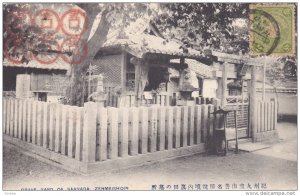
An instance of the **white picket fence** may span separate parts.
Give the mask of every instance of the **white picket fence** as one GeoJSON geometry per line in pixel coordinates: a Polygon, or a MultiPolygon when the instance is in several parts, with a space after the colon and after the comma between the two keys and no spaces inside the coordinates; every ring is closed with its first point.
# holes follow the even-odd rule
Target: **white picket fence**
{"type": "Polygon", "coordinates": [[[277,118],[278,113],[277,108],[277,103],[275,100],[267,101],[259,101],[261,100],[257,101],[257,133],[265,132],[270,131],[276,130],[277,122],[277,118]]]}
{"type": "Polygon", "coordinates": [[[91,133],[90,138],[89,149],[92,155],[96,154],[96,157],[90,157],[89,161],[100,161],[108,159],[114,159],[118,157],[134,156],[140,154],[151,153],[157,151],[169,150],[193,145],[203,143],[207,140],[208,134],[212,135],[213,127],[213,119],[209,117],[209,113],[215,109],[212,105],[173,107],[165,107],[155,106],[151,107],[111,108],[97,108],[94,103],[86,103],[85,108],[85,113],[90,125],[85,131],[91,133]]]}
{"type": "Polygon", "coordinates": [[[161,106],[144,107],[116,108],[110,107],[106,108],[98,107],[96,103],[92,102],[85,103],[84,107],[79,107],[50,103],[9,98],[3,98],[3,131],[5,135],[19,140],[59,154],[84,163],[92,163],[152,153],[159,151],[167,151],[205,143],[212,134],[213,130],[213,115],[208,115],[214,111],[214,106],[210,104],[206,105],[184,106],[167,107],[161,106]]]}
{"type": "Polygon", "coordinates": [[[83,124],[83,108],[52,103],[15,99],[11,99],[3,98],[3,130],[5,134],[21,140],[56,152],[82,161],[83,124]]]}

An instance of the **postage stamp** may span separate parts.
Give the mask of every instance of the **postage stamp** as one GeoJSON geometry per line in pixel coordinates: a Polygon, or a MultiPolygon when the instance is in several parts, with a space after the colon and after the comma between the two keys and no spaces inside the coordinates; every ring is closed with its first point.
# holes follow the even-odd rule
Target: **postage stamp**
{"type": "Polygon", "coordinates": [[[32,191],[62,191],[92,191],[136,191],[201,191],[201,196],[215,192],[221,195],[225,191],[237,192],[245,191],[245,195],[270,196],[294,195],[298,188],[298,157],[297,96],[298,58],[296,51],[298,30],[296,20],[298,4],[286,3],[191,3],[177,2],[155,3],[123,3],[75,2],[57,3],[41,1],[43,3],[2,3],[3,26],[2,89],[2,155],[2,190],[6,196],[32,191]]]}
{"type": "Polygon", "coordinates": [[[252,55],[277,55],[275,56],[293,55],[295,52],[295,14],[294,12],[295,8],[294,4],[272,4],[254,4],[250,5],[250,50],[252,55]]]}

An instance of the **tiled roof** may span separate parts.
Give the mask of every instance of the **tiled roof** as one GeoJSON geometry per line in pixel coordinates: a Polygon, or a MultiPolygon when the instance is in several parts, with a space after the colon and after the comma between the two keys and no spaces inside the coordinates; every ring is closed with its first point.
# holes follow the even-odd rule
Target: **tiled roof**
{"type": "MultiPolygon", "coordinates": [[[[204,78],[212,78],[213,76],[213,71],[215,71],[215,68],[212,67],[202,63],[196,60],[191,59],[187,58],[186,57],[185,62],[191,70],[195,72],[198,75],[204,78]]],[[[173,59],[172,58],[171,63],[179,63],[179,59],[173,59]]]]}
{"type": "Polygon", "coordinates": [[[4,59],[3,64],[3,66],[10,67],[14,67],[31,68],[41,69],[52,70],[66,70],[66,71],[70,69],[70,65],[62,60],[61,58],[58,58],[56,61],[50,64],[43,64],[35,60],[34,59],[29,61],[28,64],[24,63],[20,64],[18,64],[11,62],[6,59],[4,59]]]}
{"type": "Polygon", "coordinates": [[[182,49],[181,50],[181,45],[174,41],[170,40],[169,41],[160,37],[144,33],[148,26],[145,22],[141,20],[137,20],[136,23],[132,23],[131,27],[124,29],[125,39],[118,38],[119,30],[117,30],[108,34],[107,39],[103,46],[104,47],[124,46],[130,50],[131,50],[140,57],[147,53],[163,54],[170,55],[187,57],[194,58],[199,58],[203,57],[200,51],[195,50],[190,48],[187,53],[184,53],[182,49]]]}
{"type": "Polygon", "coordinates": [[[184,53],[179,44],[173,41],[168,41],[162,38],[155,36],[143,33],[139,35],[131,35],[129,38],[125,39],[111,39],[107,41],[104,45],[104,47],[118,46],[118,45],[127,47],[131,50],[132,50],[141,57],[143,55],[147,53],[163,54],[170,55],[187,57],[194,58],[198,58],[203,57],[199,51],[192,49],[188,49],[188,53],[184,53]]]}

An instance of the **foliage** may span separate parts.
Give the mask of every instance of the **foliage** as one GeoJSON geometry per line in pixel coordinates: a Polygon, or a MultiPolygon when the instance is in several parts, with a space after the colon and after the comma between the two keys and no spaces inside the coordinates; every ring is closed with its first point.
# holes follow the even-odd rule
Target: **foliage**
{"type": "Polygon", "coordinates": [[[276,60],[272,65],[266,69],[266,78],[270,83],[271,85],[275,87],[282,86],[286,83],[293,80],[297,80],[297,65],[295,57],[289,56],[285,57],[283,57],[276,60]]]}
{"type": "Polygon", "coordinates": [[[4,31],[3,35],[4,45],[4,53],[12,58],[17,59],[18,62],[23,63],[27,63],[30,61],[30,57],[32,53],[37,55],[41,52],[50,50],[55,42],[49,40],[53,40],[51,33],[45,32],[40,28],[36,26],[32,23],[32,19],[28,13],[30,13],[30,6],[27,4],[3,4],[3,9],[4,31]],[[48,40],[46,43],[45,40],[48,40]]]}
{"type": "Polygon", "coordinates": [[[286,78],[295,79],[297,79],[297,66],[296,57],[294,56],[285,56],[287,57],[280,58],[279,61],[284,65],[283,68],[284,74],[286,78]]]}
{"type": "Polygon", "coordinates": [[[247,19],[248,17],[249,9],[248,4],[230,3],[169,3],[167,4],[162,4],[166,11],[162,15],[154,20],[154,22],[163,33],[166,38],[171,39],[178,39],[178,41],[182,42],[186,48],[195,47],[201,50],[207,48],[218,50],[231,53],[240,51],[243,53],[248,52],[249,48],[248,39],[248,33],[247,24],[240,19],[247,19]],[[235,25],[237,20],[240,25],[235,25]]]}

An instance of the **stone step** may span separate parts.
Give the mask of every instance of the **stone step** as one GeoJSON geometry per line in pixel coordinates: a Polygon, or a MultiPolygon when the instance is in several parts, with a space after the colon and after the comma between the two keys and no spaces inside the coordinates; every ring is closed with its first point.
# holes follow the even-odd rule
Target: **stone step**
{"type": "MultiPolygon", "coordinates": [[[[241,144],[250,142],[251,143],[252,142],[251,138],[241,138],[239,139],[238,140],[238,144],[240,145],[241,144]]],[[[228,141],[228,148],[235,148],[236,141],[235,140],[232,140],[228,141]]]]}
{"type": "MultiPolygon", "coordinates": [[[[238,142],[238,147],[239,151],[252,152],[264,149],[269,148],[271,145],[263,143],[254,143],[250,140],[252,139],[245,138],[247,139],[239,139],[238,142]]],[[[228,148],[234,150],[235,148],[235,140],[228,142],[228,148]]]]}

